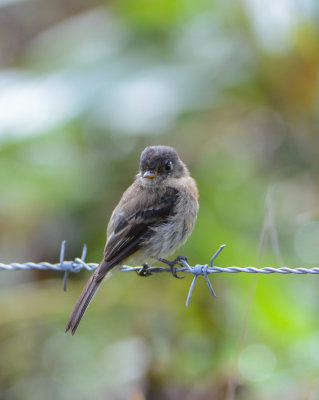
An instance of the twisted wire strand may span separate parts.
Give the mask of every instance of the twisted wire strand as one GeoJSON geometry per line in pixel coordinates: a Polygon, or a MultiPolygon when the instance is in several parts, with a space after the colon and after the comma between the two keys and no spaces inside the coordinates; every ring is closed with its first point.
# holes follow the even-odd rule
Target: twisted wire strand
{"type": "MultiPolygon", "coordinates": [[[[72,273],[76,273],[83,269],[88,271],[92,271],[97,268],[99,264],[93,263],[78,263],[78,258],[73,261],[65,261],[62,266],[60,263],[51,264],[47,262],[33,263],[35,262],[17,263],[12,263],[8,264],[0,263],[0,270],[14,271],[15,270],[48,270],[64,272],[67,270],[72,273]]],[[[252,273],[271,274],[275,273],[284,274],[319,274],[319,267],[310,268],[298,267],[294,268],[286,267],[278,267],[280,268],[268,267],[258,268],[250,266],[246,267],[238,267],[234,266],[226,267],[221,267],[216,266],[207,268],[207,273],[252,273]]],[[[204,268],[208,265],[196,265],[192,267],[188,265],[187,267],[179,267],[175,268],[177,272],[190,273],[195,274],[192,268],[204,268]]],[[[170,268],[162,267],[150,267],[146,270],[151,273],[167,272],[171,272],[170,268]]],[[[122,266],[120,270],[123,272],[139,271],[144,267],[140,266],[133,267],[129,266],[122,266]]]]}
{"type": "MultiPolygon", "coordinates": [[[[198,264],[191,266],[183,259],[179,261],[180,267],[175,268],[177,273],[190,273],[194,275],[188,294],[186,302],[186,306],[188,306],[195,286],[196,281],[199,275],[203,276],[212,295],[216,296],[207,274],[220,273],[252,273],[271,274],[275,273],[284,274],[319,274],[319,267],[310,268],[298,267],[294,268],[286,267],[281,267],[277,268],[269,267],[258,268],[249,266],[247,267],[238,267],[234,266],[226,267],[221,267],[213,266],[213,262],[225,246],[223,244],[217,251],[211,259],[209,264],[203,265],[198,264]]],[[[8,264],[0,263],[0,271],[3,270],[11,271],[16,270],[45,270],[60,271],[64,272],[63,288],[66,290],[67,280],[69,273],[77,273],[84,269],[88,271],[92,271],[97,268],[99,264],[93,263],[86,263],[85,260],[87,249],[84,245],[81,257],[77,257],[72,261],[64,261],[66,243],[64,240],[61,245],[60,256],[60,262],[54,264],[46,262],[34,263],[35,262],[17,263],[12,263],[8,264]]],[[[139,266],[134,267],[128,266],[122,266],[120,271],[127,272],[135,271],[139,272],[143,271],[145,276],[161,272],[171,272],[171,268],[167,267],[148,267],[145,271],[145,267],[139,266]]]]}

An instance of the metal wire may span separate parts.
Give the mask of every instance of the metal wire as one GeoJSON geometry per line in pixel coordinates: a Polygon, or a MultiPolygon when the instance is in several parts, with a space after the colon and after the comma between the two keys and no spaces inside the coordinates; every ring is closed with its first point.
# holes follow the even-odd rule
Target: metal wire
{"type": "MultiPolygon", "coordinates": [[[[196,281],[200,275],[204,276],[206,282],[212,296],[217,297],[214,291],[207,274],[220,273],[252,273],[271,274],[275,273],[284,274],[319,274],[319,267],[311,268],[295,267],[297,268],[283,267],[278,268],[266,267],[262,268],[248,267],[240,267],[232,266],[223,268],[221,267],[213,266],[213,262],[226,245],[222,245],[210,260],[209,264],[203,265],[197,264],[191,267],[186,260],[182,259],[177,263],[181,266],[174,269],[178,273],[190,273],[194,275],[188,294],[186,302],[186,308],[189,305],[196,281]]],[[[86,245],[83,246],[82,254],[80,258],[76,258],[72,261],[64,261],[65,255],[66,241],[63,241],[61,245],[59,263],[53,264],[47,262],[35,263],[31,262],[21,263],[14,263],[6,264],[0,263],[0,271],[3,270],[11,271],[16,270],[31,270],[29,269],[60,271],[64,272],[63,289],[66,290],[69,273],[77,273],[84,269],[91,271],[97,268],[99,264],[93,263],[86,263],[85,260],[87,249],[86,245]]],[[[150,267],[138,266],[134,267],[128,266],[122,266],[120,271],[127,272],[135,271],[139,272],[143,271],[143,275],[147,276],[154,273],[165,272],[172,272],[170,267],[150,267]]]]}

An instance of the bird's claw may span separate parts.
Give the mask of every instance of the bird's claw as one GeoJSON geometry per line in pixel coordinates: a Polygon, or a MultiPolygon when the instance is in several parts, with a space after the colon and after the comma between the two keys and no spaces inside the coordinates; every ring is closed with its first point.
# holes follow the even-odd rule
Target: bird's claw
{"type": "Polygon", "coordinates": [[[175,260],[171,261],[165,259],[159,258],[159,262],[160,261],[170,266],[171,272],[174,277],[178,279],[182,279],[185,277],[183,276],[178,276],[177,273],[175,266],[177,264],[183,266],[183,264],[181,264],[181,261],[185,261],[188,262],[188,258],[185,256],[177,256],[175,260]]]}
{"type": "Polygon", "coordinates": [[[140,276],[143,277],[151,276],[152,274],[152,272],[150,270],[150,266],[146,263],[144,264],[143,264],[142,268],[141,268],[135,272],[140,276]]]}
{"type": "Polygon", "coordinates": [[[179,264],[179,265],[183,266],[184,265],[180,263],[180,261],[184,261],[188,263],[188,257],[186,256],[177,256],[175,260],[174,261],[174,262],[179,264]]]}

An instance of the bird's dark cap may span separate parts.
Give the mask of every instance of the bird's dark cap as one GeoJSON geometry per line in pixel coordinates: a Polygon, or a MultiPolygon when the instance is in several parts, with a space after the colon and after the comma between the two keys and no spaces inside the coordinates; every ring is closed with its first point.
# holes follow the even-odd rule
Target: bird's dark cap
{"type": "Polygon", "coordinates": [[[173,147],[160,145],[158,146],[150,146],[145,148],[141,155],[140,162],[140,169],[151,169],[156,166],[162,164],[166,160],[170,160],[175,164],[180,160],[178,155],[176,151],[173,147]]]}

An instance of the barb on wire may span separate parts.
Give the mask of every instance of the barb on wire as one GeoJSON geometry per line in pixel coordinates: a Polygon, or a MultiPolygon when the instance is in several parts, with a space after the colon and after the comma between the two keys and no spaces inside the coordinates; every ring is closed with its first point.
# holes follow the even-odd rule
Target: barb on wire
{"type": "MultiPolygon", "coordinates": [[[[194,288],[199,275],[203,275],[212,296],[217,297],[210,282],[208,275],[214,273],[255,273],[270,274],[274,273],[285,274],[319,274],[319,267],[311,268],[296,267],[298,268],[282,267],[278,268],[266,267],[262,268],[248,267],[243,268],[234,266],[226,267],[221,267],[213,266],[213,262],[225,246],[223,244],[217,251],[211,259],[209,264],[191,266],[183,259],[179,261],[180,267],[175,268],[176,272],[190,273],[194,275],[188,294],[186,302],[188,308],[194,288]]],[[[35,263],[31,262],[23,263],[14,263],[6,264],[0,263],[0,271],[5,270],[9,271],[16,270],[28,270],[32,269],[60,271],[64,272],[63,289],[66,290],[67,286],[67,280],[70,273],[77,273],[83,269],[91,271],[97,268],[99,264],[93,263],[86,263],[85,261],[87,250],[86,244],[83,247],[81,258],[76,258],[72,261],[65,261],[65,255],[66,243],[64,240],[61,245],[59,263],[53,264],[47,262],[35,263]]],[[[149,267],[147,270],[148,275],[160,272],[171,272],[171,268],[163,267],[149,267]]],[[[134,271],[138,272],[145,268],[140,266],[134,267],[126,266],[122,266],[120,271],[127,272],[134,271]]]]}
{"type": "MultiPolygon", "coordinates": [[[[196,265],[193,267],[189,266],[185,260],[181,260],[181,264],[183,264],[185,268],[186,268],[190,271],[189,272],[194,274],[195,275],[191,284],[187,298],[186,303],[186,307],[188,307],[191,299],[195,284],[199,275],[203,275],[206,281],[208,287],[213,297],[217,297],[214,291],[210,281],[208,277],[208,265],[196,265]]],[[[210,260],[210,267],[213,267],[213,262],[215,259],[226,245],[222,245],[210,260]]]]}
{"type": "MultiPolygon", "coordinates": [[[[64,261],[65,255],[66,240],[65,240],[61,242],[60,257],[60,261],[61,269],[65,271],[64,273],[63,286],[63,290],[66,291],[67,289],[67,282],[69,275],[70,272],[79,272],[71,270],[76,266],[74,265],[64,261]]],[[[77,262],[81,265],[83,261],[84,265],[87,252],[87,247],[85,243],[83,246],[81,257],[75,259],[75,262],[77,262]]]]}

